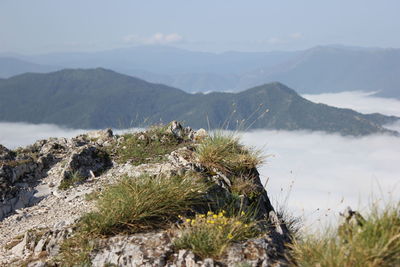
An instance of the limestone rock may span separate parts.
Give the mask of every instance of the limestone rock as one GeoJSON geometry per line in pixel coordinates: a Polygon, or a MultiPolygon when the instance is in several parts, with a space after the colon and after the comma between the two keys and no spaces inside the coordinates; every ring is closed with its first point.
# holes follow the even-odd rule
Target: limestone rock
{"type": "Polygon", "coordinates": [[[117,236],[101,241],[92,261],[93,267],[102,267],[105,263],[114,264],[117,266],[165,266],[168,256],[172,251],[172,244],[170,238],[164,233],[146,233],[144,234],[139,234],[132,236],[117,236]]]}
{"type": "Polygon", "coordinates": [[[207,131],[204,129],[202,128],[198,130],[194,133],[193,139],[196,140],[201,140],[207,137],[208,135],[207,131]]]}
{"type": "Polygon", "coordinates": [[[0,161],[13,160],[15,156],[14,153],[2,145],[0,143],[0,161]]]}
{"type": "Polygon", "coordinates": [[[65,179],[70,179],[73,174],[78,173],[78,175],[84,178],[87,178],[92,176],[91,172],[93,172],[95,176],[97,176],[112,166],[111,158],[106,153],[93,146],[87,145],[78,149],[69,157],[67,161],[65,170],[63,172],[62,177],[65,179]]]}

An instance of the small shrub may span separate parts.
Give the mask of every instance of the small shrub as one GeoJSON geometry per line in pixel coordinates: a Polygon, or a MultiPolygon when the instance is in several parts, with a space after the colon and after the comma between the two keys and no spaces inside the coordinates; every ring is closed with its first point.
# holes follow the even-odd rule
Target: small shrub
{"type": "Polygon", "coordinates": [[[88,232],[104,235],[108,235],[126,231],[129,232],[136,232],[156,228],[160,228],[165,227],[168,222],[177,218],[178,215],[187,212],[194,205],[202,202],[201,197],[209,186],[203,181],[189,176],[185,177],[178,176],[166,177],[162,176],[152,177],[145,175],[135,178],[124,177],[119,183],[111,186],[98,196],[97,203],[98,211],[87,214],[82,219],[83,229],[88,232]]]}
{"type": "Polygon", "coordinates": [[[263,158],[261,155],[260,151],[249,149],[240,144],[238,138],[234,137],[235,136],[224,135],[220,133],[215,133],[215,134],[204,139],[200,144],[196,150],[199,162],[201,163],[209,169],[216,168],[226,173],[236,174],[244,173],[250,169],[254,168],[263,162],[263,158]]]}
{"type": "Polygon", "coordinates": [[[337,234],[337,231],[330,231],[324,236],[308,236],[303,240],[295,241],[292,247],[293,264],[299,266],[342,266],[344,267],[357,266],[361,267],[366,266],[376,267],[381,266],[400,266],[400,203],[394,206],[390,205],[380,212],[377,207],[373,207],[372,211],[360,227],[355,226],[354,231],[346,231],[347,236],[337,234]]]}
{"type": "Polygon", "coordinates": [[[62,190],[65,190],[73,186],[77,183],[79,183],[84,181],[88,178],[86,178],[81,175],[79,171],[72,172],[69,178],[65,178],[61,181],[59,186],[58,188],[62,190]]]}
{"type": "Polygon", "coordinates": [[[190,249],[197,255],[203,258],[210,257],[217,257],[221,255],[229,244],[230,244],[234,241],[239,241],[255,237],[260,234],[256,226],[256,222],[253,220],[243,212],[241,214],[231,217],[226,217],[226,212],[222,211],[217,214],[210,212],[206,214],[197,214],[193,219],[187,218],[180,218],[184,221],[180,228],[180,235],[174,242],[175,249],[190,249]]]}

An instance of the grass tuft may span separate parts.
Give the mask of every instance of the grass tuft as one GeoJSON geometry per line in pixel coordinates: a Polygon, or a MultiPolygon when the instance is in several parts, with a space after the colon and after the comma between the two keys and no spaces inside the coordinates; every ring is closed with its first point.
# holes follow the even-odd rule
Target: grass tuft
{"type": "Polygon", "coordinates": [[[88,232],[103,235],[110,235],[122,232],[138,232],[158,228],[165,228],[167,223],[177,218],[177,216],[186,212],[194,205],[202,202],[201,197],[208,188],[208,184],[205,182],[190,176],[184,177],[179,176],[165,177],[164,176],[152,177],[148,175],[143,175],[136,178],[125,177],[118,183],[109,187],[105,192],[101,193],[97,200],[97,205],[98,211],[87,214],[82,219],[83,229],[88,232]]]}
{"type": "Polygon", "coordinates": [[[381,211],[375,206],[372,208],[370,213],[361,226],[354,226],[354,229],[346,228],[346,231],[330,231],[324,236],[309,236],[299,241],[295,241],[292,247],[293,264],[297,266],[336,266],[347,267],[354,266],[359,267],[368,266],[372,267],[385,266],[400,266],[400,202],[396,205],[390,205],[381,211]]]}
{"type": "Polygon", "coordinates": [[[72,172],[69,178],[65,178],[61,181],[59,186],[58,189],[62,190],[66,190],[71,187],[78,183],[85,181],[88,178],[83,177],[80,173],[79,171],[72,172]]]}
{"type": "Polygon", "coordinates": [[[247,177],[243,175],[239,175],[237,176],[233,176],[231,179],[232,184],[230,189],[233,194],[246,196],[250,198],[257,197],[259,194],[258,188],[251,177],[247,177]]]}
{"type": "Polygon", "coordinates": [[[170,153],[181,146],[185,145],[187,140],[177,139],[172,133],[168,131],[168,126],[164,126],[156,126],[150,127],[146,132],[130,133],[122,135],[123,138],[121,142],[109,152],[118,163],[124,163],[129,161],[134,165],[138,165],[163,161],[165,159],[165,155],[170,153]]]}
{"type": "Polygon", "coordinates": [[[233,174],[237,174],[244,173],[250,169],[254,168],[262,163],[264,159],[260,151],[246,148],[240,143],[238,138],[231,135],[226,135],[217,132],[202,141],[196,150],[199,162],[210,169],[215,168],[226,173],[233,174]]]}
{"type": "Polygon", "coordinates": [[[197,255],[203,258],[210,257],[219,257],[232,242],[236,241],[240,241],[255,237],[260,234],[255,221],[253,220],[243,212],[232,217],[228,217],[225,211],[222,211],[217,214],[210,211],[206,214],[198,214],[192,219],[182,217],[183,222],[180,226],[180,236],[174,240],[174,245],[176,249],[190,249],[197,255]]]}
{"type": "Polygon", "coordinates": [[[74,236],[63,241],[60,248],[60,253],[55,260],[62,264],[60,265],[65,267],[84,266],[91,266],[91,261],[90,254],[95,247],[95,241],[90,239],[89,237],[81,233],[79,233],[74,236]]]}

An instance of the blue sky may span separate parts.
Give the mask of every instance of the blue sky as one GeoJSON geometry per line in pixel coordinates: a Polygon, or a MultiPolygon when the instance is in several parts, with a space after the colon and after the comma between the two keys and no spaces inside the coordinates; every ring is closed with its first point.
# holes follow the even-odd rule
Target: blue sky
{"type": "Polygon", "coordinates": [[[396,0],[300,0],[254,0],[248,1],[240,0],[120,0],[116,1],[104,0],[0,0],[0,52],[43,53],[58,51],[92,51],[139,45],[161,44],[196,50],[221,52],[231,50],[250,51],[293,50],[308,48],[316,45],[339,44],[357,46],[400,47],[400,20],[397,15],[400,10],[400,1],[396,0]]]}

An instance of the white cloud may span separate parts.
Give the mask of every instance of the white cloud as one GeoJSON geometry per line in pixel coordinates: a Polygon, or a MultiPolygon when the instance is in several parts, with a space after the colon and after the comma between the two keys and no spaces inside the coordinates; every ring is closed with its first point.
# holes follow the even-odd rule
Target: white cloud
{"type": "Polygon", "coordinates": [[[351,91],[353,92],[329,93],[321,94],[317,94],[313,95],[309,94],[301,95],[305,98],[311,101],[318,103],[322,103],[337,107],[354,109],[355,110],[362,113],[372,113],[377,112],[382,114],[389,115],[400,116],[400,100],[395,99],[391,98],[385,98],[374,96],[375,93],[373,92],[351,91]]]}
{"type": "Polygon", "coordinates": [[[297,33],[293,33],[288,36],[292,39],[299,39],[303,38],[303,34],[299,32],[295,32],[297,33]]]}
{"type": "Polygon", "coordinates": [[[123,37],[124,42],[128,43],[143,44],[147,45],[160,44],[166,44],[177,43],[183,41],[184,38],[180,35],[176,33],[165,34],[163,33],[155,33],[155,34],[149,37],[143,37],[136,35],[128,35],[123,37]]]}
{"type": "Polygon", "coordinates": [[[391,136],[379,135],[360,138],[352,138],[320,133],[276,131],[257,131],[242,134],[242,138],[245,144],[257,147],[263,147],[264,154],[273,155],[267,158],[267,163],[259,169],[263,180],[268,180],[267,189],[270,198],[275,202],[282,203],[287,194],[289,194],[288,207],[293,213],[303,218],[308,226],[321,226],[320,222],[324,225],[338,217],[338,213],[348,206],[365,211],[373,194],[378,198],[383,197],[387,200],[391,197],[400,202],[400,167],[398,163],[400,156],[400,138],[391,136]]]}
{"type": "Polygon", "coordinates": [[[282,39],[277,37],[273,37],[271,38],[270,38],[266,41],[270,44],[274,44],[272,45],[278,44],[285,43],[285,40],[282,39]]]}
{"type": "Polygon", "coordinates": [[[8,148],[13,149],[19,146],[25,146],[31,144],[40,139],[43,139],[51,137],[73,137],[86,131],[85,130],[69,129],[49,124],[38,124],[16,123],[0,122],[0,143],[8,148]]]}

